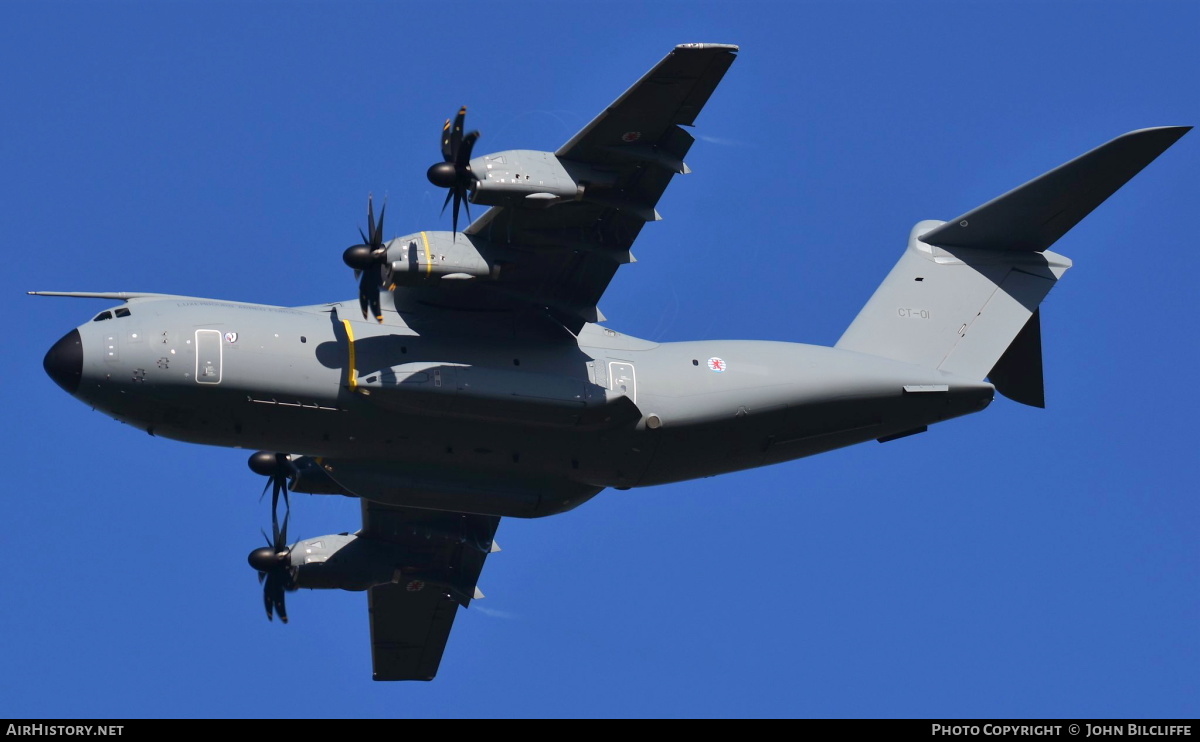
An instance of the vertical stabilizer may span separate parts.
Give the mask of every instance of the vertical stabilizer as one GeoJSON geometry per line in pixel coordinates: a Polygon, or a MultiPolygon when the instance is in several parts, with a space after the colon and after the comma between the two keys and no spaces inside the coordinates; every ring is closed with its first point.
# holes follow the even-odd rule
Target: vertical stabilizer
{"type": "Polygon", "coordinates": [[[1055,283],[1071,265],[1070,260],[1056,253],[938,247],[926,244],[919,237],[944,223],[937,221],[918,222],[910,234],[908,249],[839,341],[836,347],[931,367],[969,378],[982,379],[989,374],[1055,283]]]}
{"type": "Polygon", "coordinates": [[[922,221],[912,229],[905,253],[835,346],[934,368],[971,379],[991,378],[1000,392],[1023,403],[1042,407],[1039,303],[1071,265],[1070,259],[1046,249],[1183,135],[1191,127],[1159,127],[1127,133],[948,222],[922,221]]]}

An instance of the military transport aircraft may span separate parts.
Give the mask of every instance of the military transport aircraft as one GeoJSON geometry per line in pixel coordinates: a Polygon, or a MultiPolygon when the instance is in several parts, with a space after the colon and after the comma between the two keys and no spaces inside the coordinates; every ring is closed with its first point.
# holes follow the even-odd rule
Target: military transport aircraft
{"type": "Polygon", "coordinates": [[[300,588],[367,590],[375,680],[433,679],[458,608],[470,603],[501,517],[539,518],[573,509],[601,491],[673,482],[778,463],[866,441],[889,441],[988,406],[996,391],[1026,405],[1043,406],[1039,303],[1072,263],[1047,248],[1189,129],[1166,126],[1127,133],[953,220],[918,222],[899,261],[834,347],[747,341],[648,342],[607,328],[596,305],[645,223],[657,220],[656,204],[695,141],[687,131],[736,57],[737,46],[687,43],[675,49],[556,152],[517,150],[472,157],[478,133],[464,133],[465,108],[443,128],[440,161],[428,170],[429,181],[448,190],[452,231],[421,231],[384,242],[384,211],[368,200],[367,230],[342,257],[360,278],[358,301],[284,307],[145,293],[33,292],[121,301],[61,338],[45,356],[45,371],[68,393],[115,418],[160,436],[198,443],[259,449],[248,462],[272,490],[272,536],[248,558],[264,583],[264,609],[286,621],[285,593],[300,588]],[[290,492],[351,496],[361,499],[361,530],[288,542],[286,510],[280,525],[276,501],[290,492]],[[459,232],[459,212],[472,204],[492,207],[459,232]]]}

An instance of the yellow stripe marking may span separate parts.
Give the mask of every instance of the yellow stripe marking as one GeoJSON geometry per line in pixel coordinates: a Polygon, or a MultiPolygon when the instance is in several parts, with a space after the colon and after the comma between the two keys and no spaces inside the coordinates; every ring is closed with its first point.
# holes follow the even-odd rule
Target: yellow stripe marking
{"type": "Polygon", "coordinates": [[[433,264],[429,242],[426,232],[422,231],[420,234],[423,242],[426,261],[426,276],[431,275],[433,264]]]}
{"type": "Polygon", "coordinates": [[[357,379],[355,341],[351,323],[349,320],[342,320],[344,326],[348,337],[348,387],[351,392],[356,392],[358,384],[357,379]]]}

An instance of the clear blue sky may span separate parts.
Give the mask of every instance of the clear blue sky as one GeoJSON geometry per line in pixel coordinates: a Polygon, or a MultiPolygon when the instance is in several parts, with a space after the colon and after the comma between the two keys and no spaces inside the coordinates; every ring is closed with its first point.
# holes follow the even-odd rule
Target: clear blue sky
{"type": "MultiPolygon", "coordinates": [[[[832,344],[899,256],[913,222],[954,216],[1129,129],[1200,122],[1200,5],[1192,2],[766,2],[762,3],[8,2],[0,10],[0,234],[8,266],[0,278],[8,327],[2,383],[7,481],[0,508],[6,562],[0,574],[0,717],[984,716],[1047,717],[1200,716],[1200,510],[1196,449],[1198,133],[1188,135],[1054,247],[1077,262],[1043,307],[1048,410],[1033,410],[999,398],[987,411],[884,446],[873,443],[767,469],[676,485],[602,494],[574,512],[539,521],[504,520],[480,584],[489,597],[459,616],[437,680],[428,684],[372,683],[365,596],[336,590],[289,595],[290,625],[266,622],[254,574],[244,560],[270,515],[244,453],[159,440],[91,411],[63,393],[41,372],[44,350],[105,302],[25,297],[25,290],[142,290],[295,305],[354,297],[355,285],[339,254],[356,239],[367,192],[388,196],[389,233],[450,227],[423,172],[436,158],[440,123],[463,103],[483,136],[476,150],[555,149],[679,42],[739,43],[742,53],[698,120],[689,176],[677,178],[658,207],[665,221],[647,227],[600,305],[614,328],[651,339],[748,338],[832,344]]],[[[358,528],[357,505],[348,499],[298,496],[292,532],[306,537],[358,528]]]]}

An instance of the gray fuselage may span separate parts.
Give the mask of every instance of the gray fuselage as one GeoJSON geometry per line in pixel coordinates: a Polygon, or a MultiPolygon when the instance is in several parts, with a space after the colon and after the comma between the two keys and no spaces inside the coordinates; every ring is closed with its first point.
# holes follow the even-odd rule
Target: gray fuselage
{"type": "Polygon", "coordinates": [[[138,298],[77,328],[83,363],[74,395],[95,408],[156,435],[197,443],[300,454],[316,459],[348,493],[401,505],[531,518],[568,510],[606,487],[628,488],[698,478],[781,462],[864,441],[917,432],[929,424],[984,409],[994,396],[991,384],[866,354],[802,344],[758,341],[648,342],[589,324],[578,337],[516,323],[503,325],[431,312],[425,315],[387,312],[387,323],[364,322],[351,303],[289,308],[182,297],[138,298]]]}

